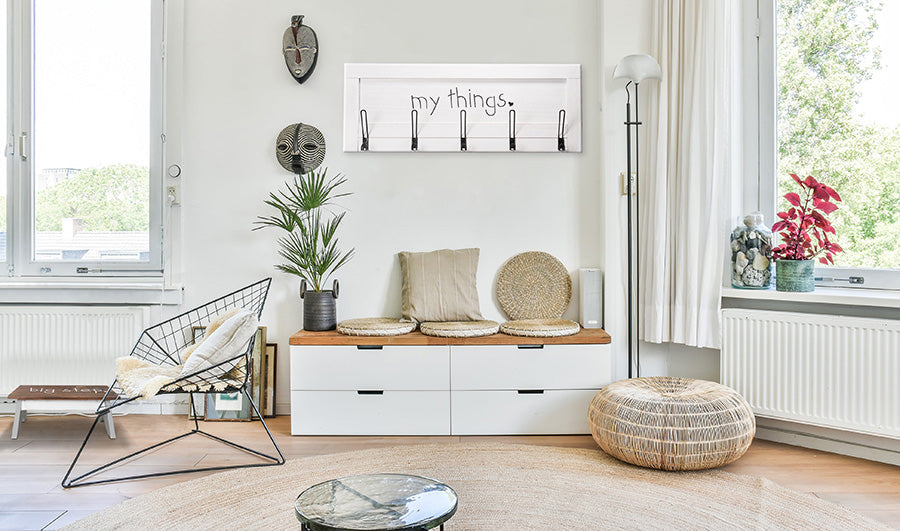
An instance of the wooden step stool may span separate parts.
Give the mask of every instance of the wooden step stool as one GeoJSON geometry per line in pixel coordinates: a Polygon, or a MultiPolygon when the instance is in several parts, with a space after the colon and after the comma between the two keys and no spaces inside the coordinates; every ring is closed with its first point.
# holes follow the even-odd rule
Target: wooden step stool
{"type": "MultiPolygon", "coordinates": [[[[107,393],[108,387],[100,385],[74,386],[68,385],[19,385],[7,398],[15,400],[15,413],[11,436],[13,440],[17,439],[20,424],[25,422],[28,411],[36,411],[52,413],[91,413],[95,412],[99,402],[107,393]]],[[[110,439],[116,438],[112,415],[108,412],[101,416],[101,420],[105,423],[106,430],[110,439]]],[[[114,391],[110,391],[109,400],[118,397],[114,391]]]]}

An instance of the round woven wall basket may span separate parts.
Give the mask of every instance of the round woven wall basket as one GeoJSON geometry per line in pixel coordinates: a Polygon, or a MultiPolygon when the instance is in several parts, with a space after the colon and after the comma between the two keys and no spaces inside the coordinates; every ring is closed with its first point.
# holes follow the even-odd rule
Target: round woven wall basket
{"type": "Polygon", "coordinates": [[[742,396],[730,388],[714,382],[674,377],[646,377],[615,382],[602,389],[591,402],[588,415],[593,438],[606,453],[621,460],[638,466],[675,471],[709,469],[727,464],[741,457],[749,447],[755,433],[755,420],[751,407],[742,396]]]}
{"type": "Polygon", "coordinates": [[[511,320],[530,319],[559,319],[568,307],[572,292],[572,282],[567,270],[559,260],[545,252],[532,251],[519,254],[511,258],[500,270],[497,283],[497,296],[501,307],[511,320]]]}

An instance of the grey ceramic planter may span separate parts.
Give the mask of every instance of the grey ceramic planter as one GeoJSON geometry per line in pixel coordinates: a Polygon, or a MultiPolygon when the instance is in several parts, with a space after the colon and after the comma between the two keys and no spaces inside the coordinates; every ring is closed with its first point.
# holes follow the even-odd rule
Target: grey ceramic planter
{"type": "Polygon", "coordinates": [[[309,331],[321,331],[334,330],[336,327],[336,300],[338,296],[338,283],[336,279],[332,290],[314,291],[306,290],[306,281],[301,282],[301,290],[300,295],[303,300],[303,329],[309,331]]]}
{"type": "Polygon", "coordinates": [[[776,290],[784,292],[810,292],[814,291],[814,260],[776,260],[776,290]]]}

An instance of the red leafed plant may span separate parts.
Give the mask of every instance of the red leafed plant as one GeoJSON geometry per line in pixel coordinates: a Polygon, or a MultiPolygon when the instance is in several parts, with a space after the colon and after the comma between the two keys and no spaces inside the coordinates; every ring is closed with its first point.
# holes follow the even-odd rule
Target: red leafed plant
{"type": "Polygon", "coordinates": [[[783,243],[773,248],[773,259],[792,260],[808,260],[819,256],[819,261],[826,265],[834,263],[834,255],[843,250],[839,244],[829,241],[829,234],[834,235],[836,231],[826,217],[839,207],[833,202],[840,202],[841,198],[835,190],[809,176],[802,180],[794,173],[790,177],[802,187],[802,193],[788,192],[784,197],[792,205],[787,211],[776,214],[780,220],[773,224],[772,229],[781,235],[783,243]]]}

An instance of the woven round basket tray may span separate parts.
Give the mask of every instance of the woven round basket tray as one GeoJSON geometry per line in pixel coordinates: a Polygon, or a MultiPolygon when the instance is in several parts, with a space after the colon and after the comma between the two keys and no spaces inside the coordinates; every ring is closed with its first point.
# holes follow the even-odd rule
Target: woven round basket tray
{"type": "Polygon", "coordinates": [[[559,260],[545,252],[532,251],[518,254],[510,259],[500,270],[497,283],[497,296],[501,307],[511,320],[530,319],[559,319],[568,307],[572,292],[572,282],[567,270],[559,260]]]}
{"type": "Polygon", "coordinates": [[[392,318],[360,318],[342,321],[337,326],[337,331],[342,334],[354,336],[390,336],[406,334],[416,329],[416,323],[392,318]]]}
{"type": "Polygon", "coordinates": [[[606,453],[618,459],[639,466],[668,470],[695,470],[713,468],[727,464],[737,459],[747,451],[755,435],[755,418],[749,403],[733,389],[715,382],[675,377],[645,377],[615,382],[604,387],[594,398],[589,407],[588,418],[593,438],[606,453]]]}
{"type": "Polygon", "coordinates": [[[499,325],[497,322],[488,320],[480,320],[478,321],[429,322],[422,322],[419,327],[423,334],[432,336],[457,338],[464,337],[478,337],[490,335],[497,333],[499,329],[499,325]]]}
{"type": "Polygon", "coordinates": [[[532,337],[559,337],[577,334],[581,328],[579,324],[573,321],[560,319],[525,319],[506,322],[500,326],[500,332],[508,335],[532,337]]]}

